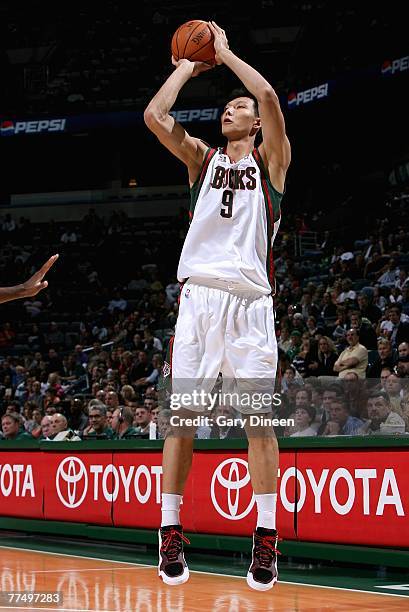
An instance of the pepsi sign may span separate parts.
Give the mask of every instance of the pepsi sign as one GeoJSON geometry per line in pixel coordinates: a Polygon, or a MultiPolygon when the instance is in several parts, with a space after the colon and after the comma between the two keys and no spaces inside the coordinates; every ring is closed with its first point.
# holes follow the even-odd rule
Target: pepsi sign
{"type": "Polygon", "coordinates": [[[11,136],[20,135],[60,132],[64,132],[66,127],[66,118],[61,119],[48,119],[29,121],[19,121],[3,120],[0,125],[0,132],[1,136],[11,136]]]}
{"type": "Polygon", "coordinates": [[[328,96],[328,82],[324,83],[306,90],[298,92],[290,92],[287,99],[288,107],[290,108],[297,107],[302,104],[310,103],[311,102],[328,96]]]}
{"type": "Polygon", "coordinates": [[[398,72],[403,72],[409,69],[409,56],[404,56],[394,60],[386,60],[382,63],[381,70],[381,74],[385,76],[389,75],[393,75],[398,72]]]}

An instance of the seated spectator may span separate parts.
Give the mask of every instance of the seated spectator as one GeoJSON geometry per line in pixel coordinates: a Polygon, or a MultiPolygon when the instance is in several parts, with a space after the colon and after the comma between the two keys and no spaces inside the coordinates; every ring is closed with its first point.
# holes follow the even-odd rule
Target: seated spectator
{"type": "Polygon", "coordinates": [[[47,415],[45,415],[41,420],[41,434],[39,438],[37,438],[41,441],[42,440],[48,439],[51,434],[51,417],[47,415]]]}
{"type": "Polygon", "coordinates": [[[318,350],[316,359],[309,362],[307,366],[307,376],[334,376],[338,375],[334,371],[334,365],[338,357],[335,346],[331,339],[326,336],[321,336],[318,342],[318,350]]]}
{"type": "Polygon", "coordinates": [[[359,342],[369,350],[376,350],[377,346],[377,337],[375,331],[372,326],[368,319],[362,319],[360,311],[354,310],[350,315],[350,325],[352,329],[357,329],[359,334],[359,342]]]}
{"type": "Polygon", "coordinates": [[[108,409],[112,411],[113,413],[119,406],[119,398],[118,393],[112,390],[110,390],[105,393],[105,403],[108,409]]]}
{"type": "Polygon", "coordinates": [[[302,340],[301,336],[301,332],[297,330],[293,330],[290,335],[290,343],[291,341],[290,347],[286,353],[291,362],[300,351],[301,349],[301,344],[302,340]]]}
{"type": "Polygon", "coordinates": [[[32,418],[31,422],[25,423],[25,428],[34,438],[39,439],[42,434],[41,421],[42,423],[42,413],[36,406],[32,411],[32,418]]]}
{"type": "Polygon", "coordinates": [[[56,405],[50,403],[45,409],[45,411],[44,409],[45,415],[50,416],[50,417],[57,412],[57,406],[54,406],[56,405]]]}
{"type": "Polygon", "coordinates": [[[150,406],[156,406],[156,402],[153,400],[145,400],[144,405],[142,406],[138,406],[135,411],[135,414],[133,423],[138,435],[142,438],[149,438],[149,429],[151,421],[151,410],[150,406]]]}
{"type": "MultiPolygon", "coordinates": [[[[295,422],[295,412],[299,409],[310,411],[312,407],[312,394],[310,389],[302,387],[298,389],[295,393],[295,405],[290,416],[295,422]]],[[[296,431],[295,426],[287,425],[285,429],[284,435],[289,436],[296,431]]]]}
{"type": "Polygon", "coordinates": [[[389,303],[393,305],[401,302],[403,298],[402,297],[401,292],[398,288],[394,287],[390,290],[389,298],[388,299],[389,303]]]}
{"type": "Polygon", "coordinates": [[[352,288],[353,284],[350,278],[344,278],[341,285],[342,291],[337,300],[338,304],[341,304],[353,302],[356,300],[356,292],[352,288]]]}
{"type": "Polygon", "coordinates": [[[373,250],[369,259],[365,267],[364,274],[364,278],[375,278],[378,276],[382,269],[386,264],[389,258],[385,255],[380,254],[379,250],[373,250]]]}
{"type": "Polygon", "coordinates": [[[368,394],[366,386],[366,380],[358,377],[357,373],[353,372],[348,372],[342,380],[342,389],[351,415],[362,419],[366,417],[366,405],[368,394]]]}
{"type": "Polygon", "coordinates": [[[398,347],[398,358],[395,370],[398,375],[403,378],[405,377],[409,377],[409,342],[402,342],[398,347]]]}
{"type": "Polygon", "coordinates": [[[339,426],[339,435],[356,435],[358,431],[363,425],[363,421],[357,417],[351,416],[348,404],[346,398],[341,395],[339,395],[331,401],[330,412],[330,420],[338,424],[339,426]]]}
{"type": "Polygon", "coordinates": [[[133,410],[129,407],[124,406],[120,406],[114,410],[113,414],[112,423],[112,428],[114,432],[114,439],[126,439],[140,437],[138,432],[133,426],[134,414],[133,410]]]}
{"type": "Polygon", "coordinates": [[[315,317],[311,316],[310,315],[307,319],[306,325],[307,329],[307,332],[312,339],[314,339],[318,336],[322,334],[323,330],[321,327],[317,326],[317,321],[315,317]]]}
{"type": "Polygon", "coordinates": [[[144,331],[144,335],[143,339],[144,343],[144,350],[149,353],[158,352],[163,350],[162,342],[158,338],[154,336],[151,330],[147,327],[144,331]]]}
{"type": "Polygon", "coordinates": [[[381,309],[376,305],[370,302],[368,296],[364,293],[360,293],[357,298],[358,308],[360,312],[362,318],[367,319],[373,324],[378,322],[382,315],[381,309]]]}
{"type": "Polygon", "coordinates": [[[365,378],[365,375],[368,362],[368,349],[359,343],[359,335],[357,329],[350,329],[346,334],[346,338],[349,345],[340,355],[334,365],[334,371],[338,373],[340,378],[344,378],[348,372],[356,372],[359,378],[365,378]]]}
{"type": "Polygon", "coordinates": [[[90,426],[91,427],[84,430],[83,439],[113,439],[114,433],[107,420],[107,411],[106,406],[95,400],[91,400],[88,407],[90,426]],[[92,401],[96,402],[92,405],[92,401]]]}
{"type": "Polygon", "coordinates": [[[150,375],[135,381],[135,385],[138,387],[143,387],[149,385],[156,385],[159,379],[162,370],[163,364],[163,358],[161,354],[155,354],[152,359],[152,365],[153,369],[150,375]]]}
{"type": "Polygon", "coordinates": [[[395,287],[401,291],[404,289],[402,288],[409,286],[409,277],[406,269],[402,267],[399,271],[398,276],[395,282],[395,287]]]}
{"type": "Polygon", "coordinates": [[[280,335],[278,339],[278,347],[285,352],[290,348],[290,333],[288,327],[284,326],[283,326],[280,331],[280,335]]]}
{"type": "Polygon", "coordinates": [[[60,413],[56,413],[50,417],[50,430],[49,439],[53,441],[80,441],[81,439],[72,429],[68,428],[68,425],[66,417],[60,413]]]}
{"type": "Polygon", "coordinates": [[[337,318],[335,322],[335,327],[332,333],[333,340],[338,347],[343,347],[346,343],[346,333],[349,328],[347,317],[347,312],[345,307],[341,306],[337,308],[337,318]]]}
{"type": "Polygon", "coordinates": [[[368,367],[367,374],[367,378],[379,378],[381,374],[382,368],[388,368],[393,369],[396,363],[396,359],[393,353],[392,348],[392,344],[388,339],[384,338],[380,338],[377,343],[378,349],[378,355],[373,363],[368,367]]]}
{"type": "Polygon", "coordinates": [[[404,321],[402,318],[401,304],[396,304],[388,309],[389,320],[392,325],[391,334],[390,338],[392,343],[393,348],[397,348],[402,342],[409,342],[409,322],[404,321]]]}
{"type": "Polygon", "coordinates": [[[283,376],[281,380],[281,389],[282,393],[286,393],[291,385],[298,389],[298,386],[303,384],[303,380],[301,376],[293,365],[288,365],[284,371],[283,376]]]}
{"type": "Polygon", "coordinates": [[[402,314],[408,316],[409,316],[409,286],[405,284],[405,286],[402,290],[402,301],[400,302],[400,306],[402,310],[402,314]]]}
{"type": "Polygon", "coordinates": [[[299,353],[293,358],[292,364],[296,369],[300,375],[304,378],[308,375],[307,366],[312,360],[313,346],[312,347],[313,341],[307,337],[302,339],[301,349],[299,353]]]}
{"type": "Polygon", "coordinates": [[[403,433],[405,430],[405,421],[401,416],[392,410],[388,395],[382,391],[375,391],[368,397],[367,404],[368,421],[360,429],[358,433],[362,435],[371,435],[393,433],[403,433]]]}
{"type": "Polygon", "coordinates": [[[303,293],[302,299],[298,309],[300,308],[303,319],[306,320],[311,316],[316,319],[319,315],[319,308],[313,302],[311,293],[307,288],[303,293]]]}
{"type": "Polygon", "coordinates": [[[335,303],[333,303],[331,296],[329,292],[325,292],[323,296],[322,302],[321,317],[324,321],[325,325],[328,326],[332,325],[335,321],[337,314],[337,307],[335,303]]]}
{"type": "Polygon", "coordinates": [[[28,401],[30,401],[36,404],[38,408],[42,409],[43,405],[43,395],[41,392],[41,383],[38,381],[34,381],[33,385],[32,386],[32,390],[28,395],[28,401]]]}
{"type": "Polygon", "coordinates": [[[385,385],[385,391],[387,392],[391,406],[392,411],[401,414],[402,385],[402,379],[397,376],[393,371],[386,380],[385,385]]]}
{"type": "Polygon", "coordinates": [[[136,398],[136,394],[134,389],[131,385],[127,384],[126,384],[124,385],[123,385],[120,392],[122,400],[124,400],[120,403],[123,405],[129,405],[130,402],[135,402],[136,398]]]}
{"type": "Polygon", "coordinates": [[[54,388],[49,388],[45,393],[43,401],[44,412],[48,415],[48,410],[49,406],[54,406],[58,405],[61,401],[57,394],[57,390],[54,388]]]}
{"type": "Polygon", "coordinates": [[[15,413],[20,414],[21,412],[21,408],[19,402],[14,400],[15,401],[9,401],[7,404],[5,414],[10,414],[15,413]]]}
{"type": "Polygon", "coordinates": [[[15,412],[2,415],[1,422],[3,435],[5,440],[17,440],[32,439],[32,436],[27,432],[23,428],[21,415],[15,412]]]}
{"type": "Polygon", "coordinates": [[[88,424],[88,417],[85,413],[85,408],[83,399],[79,396],[75,396],[71,399],[70,403],[68,420],[69,426],[71,429],[77,432],[81,435],[83,431],[88,424]]]}
{"type": "Polygon", "coordinates": [[[323,390],[321,406],[318,407],[317,412],[317,419],[320,424],[318,430],[318,435],[322,434],[326,424],[330,419],[330,410],[333,400],[338,396],[340,392],[340,388],[338,384],[332,384],[327,387],[323,390]]]}
{"type": "Polygon", "coordinates": [[[381,388],[385,393],[386,391],[386,384],[387,380],[389,377],[393,372],[393,371],[390,367],[386,367],[381,370],[381,374],[380,379],[381,388]]]}
{"type": "Polygon", "coordinates": [[[126,310],[127,306],[127,302],[122,296],[120,291],[115,291],[113,300],[112,298],[108,305],[108,311],[113,314],[114,310],[118,310],[123,312],[126,310]]]}
{"type": "Polygon", "coordinates": [[[315,420],[316,416],[316,411],[314,407],[310,405],[296,408],[295,413],[295,432],[289,435],[292,437],[317,436],[317,430],[311,426],[315,420]]]}
{"type": "Polygon", "coordinates": [[[144,350],[138,352],[138,357],[137,361],[130,371],[129,376],[132,383],[141,379],[145,379],[147,377],[152,373],[153,369],[153,365],[149,361],[147,352],[144,350]]]}
{"type": "Polygon", "coordinates": [[[391,258],[383,269],[384,270],[377,280],[377,283],[379,283],[380,287],[386,287],[390,288],[394,287],[397,280],[399,276],[399,269],[397,268],[395,260],[391,258]]]}
{"type": "MultiPolygon", "coordinates": [[[[374,286],[373,291],[373,293],[372,304],[380,309],[381,312],[385,312],[384,311],[388,303],[386,298],[384,296],[382,291],[378,286],[374,286]]],[[[372,321],[373,323],[376,321],[372,321]]]]}
{"type": "Polygon", "coordinates": [[[292,320],[293,330],[300,332],[301,337],[306,328],[304,319],[303,315],[299,312],[295,312],[292,317],[292,320]]]}

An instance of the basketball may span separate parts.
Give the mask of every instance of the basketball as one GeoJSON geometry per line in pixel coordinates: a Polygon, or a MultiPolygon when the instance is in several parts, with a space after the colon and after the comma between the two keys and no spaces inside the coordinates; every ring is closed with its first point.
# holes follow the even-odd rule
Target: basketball
{"type": "Polygon", "coordinates": [[[208,26],[207,22],[202,20],[192,20],[183,24],[177,29],[172,38],[171,47],[172,54],[177,61],[181,59],[187,59],[193,61],[205,62],[213,65],[215,62],[215,54],[213,42],[214,38],[213,34],[208,26]]]}

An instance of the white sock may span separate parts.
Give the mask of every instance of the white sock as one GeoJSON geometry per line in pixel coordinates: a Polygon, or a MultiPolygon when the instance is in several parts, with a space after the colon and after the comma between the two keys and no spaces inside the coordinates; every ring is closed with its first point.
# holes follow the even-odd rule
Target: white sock
{"type": "Polygon", "coordinates": [[[179,525],[180,523],[179,512],[182,499],[182,495],[174,494],[168,494],[162,493],[162,504],[161,508],[162,514],[161,527],[172,525],[179,525]]]}
{"type": "Polygon", "coordinates": [[[268,529],[276,529],[276,513],[277,493],[273,494],[265,494],[255,495],[255,498],[257,506],[257,527],[260,527],[268,529]]]}

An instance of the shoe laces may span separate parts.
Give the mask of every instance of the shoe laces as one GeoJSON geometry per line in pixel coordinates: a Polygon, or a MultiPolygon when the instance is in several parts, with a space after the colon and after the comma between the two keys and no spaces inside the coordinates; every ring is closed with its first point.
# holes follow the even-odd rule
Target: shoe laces
{"type": "Polygon", "coordinates": [[[171,530],[166,531],[163,535],[161,550],[166,551],[167,556],[170,561],[176,561],[182,549],[182,541],[186,543],[186,544],[190,544],[189,539],[185,537],[183,533],[173,528],[169,529],[171,530]]]}
{"type": "Polygon", "coordinates": [[[281,552],[276,548],[276,544],[279,540],[276,536],[264,535],[256,535],[255,549],[254,553],[260,565],[261,566],[270,567],[274,556],[278,554],[281,555],[281,552]]]}

